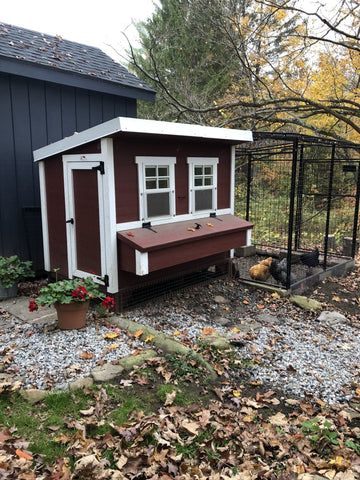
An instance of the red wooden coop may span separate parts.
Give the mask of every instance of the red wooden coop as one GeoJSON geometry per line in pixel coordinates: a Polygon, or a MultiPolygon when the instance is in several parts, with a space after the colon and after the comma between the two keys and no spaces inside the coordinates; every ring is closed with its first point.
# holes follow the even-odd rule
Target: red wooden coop
{"type": "Polygon", "coordinates": [[[252,133],[247,131],[119,117],[34,151],[34,161],[39,163],[44,256],[45,271],[51,272],[58,268],[60,274],[68,278],[92,276],[94,280],[105,285],[108,292],[116,297],[118,308],[122,303],[122,293],[136,290],[161,281],[221,264],[232,257],[235,248],[250,244],[252,224],[234,215],[235,145],[252,141],[252,133]]]}

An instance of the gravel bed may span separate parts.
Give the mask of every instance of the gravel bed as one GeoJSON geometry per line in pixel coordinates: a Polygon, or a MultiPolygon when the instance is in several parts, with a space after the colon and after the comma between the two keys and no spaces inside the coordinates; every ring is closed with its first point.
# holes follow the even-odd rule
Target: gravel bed
{"type": "Polygon", "coordinates": [[[289,395],[318,399],[329,404],[343,403],[349,401],[354,395],[355,391],[360,385],[360,331],[346,324],[338,324],[334,326],[323,324],[306,323],[287,319],[280,325],[275,325],[271,328],[262,328],[256,332],[256,338],[252,340],[242,349],[238,349],[240,354],[244,354],[248,359],[254,359],[260,363],[253,368],[250,377],[255,381],[260,381],[276,387],[289,395]]]}
{"type": "Polygon", "coordinates": [[[6,373],[10,373],[15,381],[21,381],[25,389],[32,388],[43,389],[56,388],[61,389],[66,387],[71,382],[79,378],[89,376],[92,369],[102,363],[114,362],[120,358],[132,353],[144,345],[133,337],[129,337],[119,329],[91,324],[80,330],[60,330],[53,326],[40,326],[15,322],[10,322],[10,327],[2,331],[0,338],[0,357],[6,366],[6,373]],[[117,338],[107,339],[102,336],[110,333],[117,333],[117,338]]]}
{"type": "MultiPolygon", "coordinates": [[[[202,332],[204,328],[213,327],[218,332],[233,338],[239,358],[248,360],[245,375],[248,380],[264,384],[283,391],[287,396],[319,400],[329,404],[337,404],[347,402],[354,396],[356,388],[360,388],[360,330],[351,326],[341,319],[334,322],[321,322],[313,319],[308,321],[295,320],[283,315],[277,316],[265,309],[260,316],[242,316],[237,323],[238,327],[248,326],[244,331],[233,331],[236,321],[229,327],[222,326],[211,318],[211,314],[194,317],[185,313],[173,313],[170,308],[165,314],[152,314],[141,315],[141,310],[131,312],[131,318],[136,321],[159,329],[170,336],[177,334],[180,340],[195,340],[202,332]]],[[[215,310],[217,304],[208,304],[208,311],[215,310]]]]}
{"type": "MultiPolygon", "coordinates": [[[[194,289],[192,293],[180,294],[169,300],[159,300],[124,313],[123,316],[141,324],[147,325],[191,345],[205,328],[213,327],[220,334],[233,336],[239,358],[246,359],[251,366],[243,369],[238,378],[239,382],[245,378],[282,390],[288,396],[317,399],[326,403],[337,404],[349,401],[360,386],[360,330],[352,326],[343,319],[326,322],[317,320],[315,316],[297,311],[294,315],[280,304],[276,311],[266,308],[257,312],[258,294],[247,290],[240,292],[232,285],[228,288],[225,283],[215,283],[212,288],[194,289]],[[228,308],[214,301],[215,294],[228,295],[228,308]],[[253,312],[244,312],[244,298],[254,306],[253,312]]],[[[79,331],[60,331],[55,328],[8,322],[10,327],[0,332],[0,360],[5,361],[5,372],[12,373],[14,380],[21,380],[26,388],[46,389],[55,387],[60,388],[80,377],[88,376],[93,368],[101,363],[112,362],[133,352],[139,348],[144,348],[144,344],[117,328],[118,338],[105,340],[102,335],[115,330],[113,326],[98,325],[93,323],[79,331]]]]}

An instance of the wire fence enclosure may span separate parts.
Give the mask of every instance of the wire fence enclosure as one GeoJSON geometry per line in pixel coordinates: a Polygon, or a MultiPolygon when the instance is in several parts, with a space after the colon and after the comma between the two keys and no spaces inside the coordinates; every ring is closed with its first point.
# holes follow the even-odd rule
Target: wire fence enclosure
{"type": "MultiPolygon", "coordinates": [[[[360,185],[360,145],[304,135],[268,133],[254,133],[254,143],[237,149],[235,188],[235,210],[237,215],[253,223],[252,243],[261,251],[272,256],[286,257],[288,261],[286,286],[290,288],[291,271],[298,262],[300,254],[318,247],[321,257],[320,269],[325,270],[334,264],[354,257],[358,247],[358,224],[360,185]]],[[[306,276],[306,272],[299,271],[297,280],[306,276]]],[[[238,275],[248,277],[247,273],[240,268],[238,275]]]]}

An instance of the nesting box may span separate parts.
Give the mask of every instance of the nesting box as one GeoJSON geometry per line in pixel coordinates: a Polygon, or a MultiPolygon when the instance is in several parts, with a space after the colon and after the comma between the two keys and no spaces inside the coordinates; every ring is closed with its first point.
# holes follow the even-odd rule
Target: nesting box
{"type": "Polygon", "coordinates": [[[92,276],[94,280],[105,285],[108,292],[116,297],[122,289],[131,287],[138,288],[148,282],[207,267],[232,256],[234,249],[250,244],[252,224],[234,215],[235,145],[252,140],[252,132],[246,131],[119,117],[34,151],[34,160],[39,164],[44,255],[45,270],[59,269],[60,274],[70,278],[92,276]]]}

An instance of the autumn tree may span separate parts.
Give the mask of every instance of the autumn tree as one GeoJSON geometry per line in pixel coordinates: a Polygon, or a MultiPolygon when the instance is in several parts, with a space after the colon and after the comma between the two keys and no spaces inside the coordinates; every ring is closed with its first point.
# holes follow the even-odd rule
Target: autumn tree
{"type": "MultiPolygon", "coordinates": [[[[187,45],[185,58],[177,56],[175,61],[170,56],[168,34],[163,24],[162,36],[158,34],[152,23],[144,24],[142,32],[143,48],[131,59],[138,75],[151,82],[161,95],[157,114],[167,118],[233,127],[272,130],[297,130],[304,133],[313,132],[338,138],[357,141],[360,132],[359,111],[359,11],[360,7],[356,0],[344,0],[334,3],[329,10],[314,1],[309,9],[301,6],[305,4],[296,0],[211,0],[184,1],[166,0],[176,8],[191,8],[180,16],[175,15],[180,24],[173,33],[182,32],[182,44],[187,45]],[[211,45],[211,56],[205,56],[204,45],[211,45]],[[195,16],[191,16],[190,11],[197,12],[195,16]],[[193,53],[194,39],[197,47],[193,53]],[[213,76],[218,81],[210,83],[213,76]]],[[[160,7],[156,14],[165,21],[165,12],[172,18],[171,11],[160,7]]],[[[169,22],[170,34],[177,24],[169,22]]]]}
{"type": "Polygon", "coordinates": [[[233,82],[233,72],[236,68],[236,59],[233,52],[228,50],[227,46],[221,34],[210,21],[207,14],[211,11],[216,15],[220,15],[219,7],[223,1],[214,7],[212,0],[161,0],[152,18],[146,22],[138,25],[142,48],[135,51],[131,49],[132,59],[132,66],[138,75],[155,87],[158,92],[158,100],[154,109],[144,105],[142,112],[145,116],[149,115],[153,118],[172,119],[181,117],[185,112],[181,105],[191,105],[193,112],[190,120],[199,123],[206,123],[207,114],[202,112],[220,95],[224,94],[226,90],[233,82]]]}

